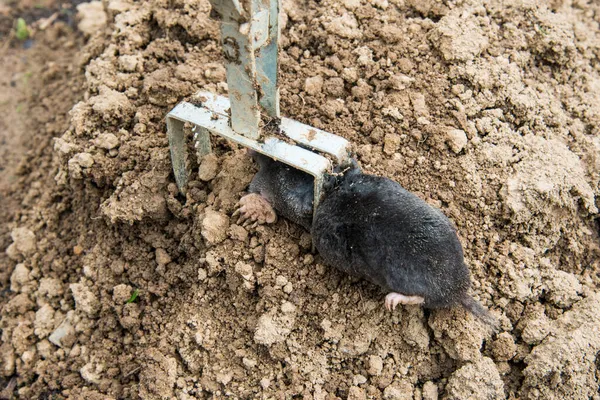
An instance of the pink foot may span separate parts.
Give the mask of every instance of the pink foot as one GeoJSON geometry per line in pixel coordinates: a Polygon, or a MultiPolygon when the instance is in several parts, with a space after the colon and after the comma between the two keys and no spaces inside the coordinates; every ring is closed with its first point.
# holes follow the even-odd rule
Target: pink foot
{"type": "Polygon", "coordinates": [[[270,223],[276,222],[277,218],[275,211],[269,202],[263,197],[256,193],[252,193],[242,197],[239,201],[237,205],[239,208],[233,213],[233,217],[239,216],[236,224],[241,224],[246,227],[247,226],[255,227],[259,224],[270,223]]]}
{"type": "Polygon", "coordinates": [[[398,304],[420,304],[424,303],[424,298],[420,296],[408,296],[398,293],[392,292],[387,294],[385,298],[385,304],[386,308],[390,311],[395,309],[398,304]]]}

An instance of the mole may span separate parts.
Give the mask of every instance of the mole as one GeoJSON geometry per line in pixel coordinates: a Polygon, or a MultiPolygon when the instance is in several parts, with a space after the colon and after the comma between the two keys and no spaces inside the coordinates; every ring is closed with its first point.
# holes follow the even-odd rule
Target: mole
{"type": "Polygon", "coordinates": [[[275,221],[276,210],[280,215],[302,226],[311,232],[314,246],[326,264],[380,286],[386,292],[385,305],[388,310],[394,310],[398,304],[420,304],[427,308],[446,308],[460,306],[496,329],[498,322],[483,306],[468,294],[471,283],[469,271],[464,261],[463,250],[455,228],[449,219],[439,210],[405,189],[393,180],[363,173],[355,160],[344,171],[328,175],[325,180],[322,198],[313,216],[313,177],[305,173],[253,151],[251,156],[258,162],[260,169],[251,182],[248,195],[242,197],[238,211],[239,222],[248,225],[275,221]]]}
{"type": "Polygon", "coordinates": [[[276,211],[287,219],[302,226],[307,230],[311,230],[313,215],[314,186],[314,178],[310,175],[271,158],[251,150],[247,153],[259,164],[259,170],[249,185],[249,194],[240,199],[238,208],[233,216],[238,216],[238,223],[255,226],[262,223],[272,223],[276,221],[276,211]]]}

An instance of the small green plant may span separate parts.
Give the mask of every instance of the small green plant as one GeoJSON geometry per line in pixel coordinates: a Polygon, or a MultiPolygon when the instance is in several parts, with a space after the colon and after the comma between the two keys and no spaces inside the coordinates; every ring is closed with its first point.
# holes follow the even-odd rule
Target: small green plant
{"type": "Polygon", "coordinates": [[[15,35],[18,40],[25,40],[29,38],[29,30],[25,21],[23,18],[18,18],[16,28],[16,33],[15,35]]]}
{"type": "Polygon", "coordinates": [[[139,289],[135,289],[130,297],[127,301],[126,303],[128,304],[134,302],[137,298],[139,294],[139,289]]]}
{"type": "Polygon", "coordinates": [[[22,78],[23,82],[23,84],[27,85],[30,79],[33,75],[34,74],[30,71],[28,71],[24,73],[22,78]]]}

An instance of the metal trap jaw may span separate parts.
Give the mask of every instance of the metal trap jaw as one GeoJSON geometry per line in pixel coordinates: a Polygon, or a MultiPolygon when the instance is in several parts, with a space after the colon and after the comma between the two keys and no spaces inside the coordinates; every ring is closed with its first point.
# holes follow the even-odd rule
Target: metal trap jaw
{"type": "Polygon", "coordinates": [[[279,0],[210,0],[212,7],[211,15],[221,21],[222,44],[225,61],[229,98],[208,92],[199,92],[194,95],[195,102],[181,102],[168,113],[166,120],[171,158],[176,182],[181,192],[185,192],[189,175],[186,164],[187,152],[184,130],[184,123],[193,123],[196,152],[199,160],[211,152],[210,134],[217,135],[314,176],[314,208],[316,209],[321,196],[324,174],[333,170],[333,164],[344,165],[349,162],[349,143],[346,139],[288,118],[280,117],[277,78],[278,68],[279,0]],[[266,129],[263,120],[279,123],[274,129],[266,129]]]}

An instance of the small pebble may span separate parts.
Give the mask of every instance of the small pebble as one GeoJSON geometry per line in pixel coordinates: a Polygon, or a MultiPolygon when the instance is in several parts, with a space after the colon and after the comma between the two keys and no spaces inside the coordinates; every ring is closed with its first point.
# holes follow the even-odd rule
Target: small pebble
{"type": "Polygon", "coordinates": [[[373,376],[380,376],[383,369],[383,361],[381,357],[376,355],[370,355],[368,361],[368,373],[373,376]]]}
{"type": "Polygon", "coordinates": [[[460,153],[466,145],[468,141],[466,134],[463,130],[457,129],[451,129],[446,134],[446,141],[451,150],[456,154],[460,153]]]}
{"type": "Polygon", "coordinates": [[[361,385],[367,382],[367,378],[364,376],[360,374],[356,374],[358,375],[354,375],[353,380],[353,384],[357,386],[360,385],[361,385]]]}
{"type": "Polygon", "coordinates": [[[271,382],[270,381],[268,378],[264,378],[260,380],[260,386],[265,390],[269,388],[271,382]]]}
{"type": "Polygon", "coordinates": [[[157,248],[155,252],[155,256],[157,264],[160,266],[164,266],[171,262],[172,260],[169,254],[165,250],[161,248],[157,248]]]}

